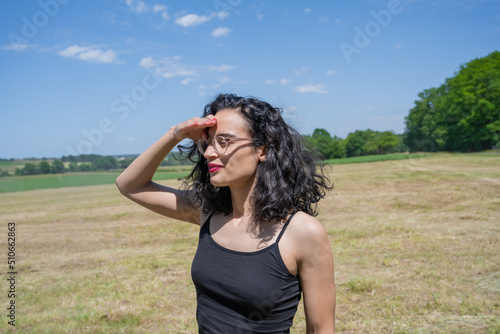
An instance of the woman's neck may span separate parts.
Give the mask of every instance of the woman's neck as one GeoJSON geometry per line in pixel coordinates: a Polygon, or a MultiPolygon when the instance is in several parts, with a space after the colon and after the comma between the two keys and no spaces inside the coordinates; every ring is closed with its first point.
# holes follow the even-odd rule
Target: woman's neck
{"type": "Polygon", "coordinates": [[[240,187],[230,187],[233,212],[233,217],[236,219],[241,219],[245,220],[251,217],[253,212],[253,208],[250,202],[250,198],[256,182],[254,181],[250,186],[240,187]]]}

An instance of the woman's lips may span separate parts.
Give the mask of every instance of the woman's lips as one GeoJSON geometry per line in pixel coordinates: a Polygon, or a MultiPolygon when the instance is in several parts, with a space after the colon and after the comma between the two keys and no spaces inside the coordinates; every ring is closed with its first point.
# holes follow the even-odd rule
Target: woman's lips
{"type": "Polygon", "coordinates": [[[223,167],[223,166],[217,164],[213,164],[211,163],[209,164],[208,165],[209,173],[213,173],[217,171],[223,167]]]}

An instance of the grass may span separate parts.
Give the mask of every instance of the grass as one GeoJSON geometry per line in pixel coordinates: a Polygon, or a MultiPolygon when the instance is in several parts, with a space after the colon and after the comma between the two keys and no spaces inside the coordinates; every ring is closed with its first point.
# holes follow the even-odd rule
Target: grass
{"type": "MultiPolygon", "coordinates": [[[[76,173],[52,174],[25,176],[13,176],[0,178],[0,193],[24,191],[39,189],[70,187],[74,187],[109,184],[114,184],[119,172],[104,172],[100,173],[94,172],[76,173]]],[[[186,176],[187,172],[182,169],[169,168],[160,170],[155,175],[154,180],[176,179],[186,176]]]]}
{"type": "Polygon", "coordinates": [[[376,162],[392,160],[401,160],[421,158],[430,156],[432,154],[426,153],[420,153],[416,154],[395,154],[375,155],[361,156],[355,157],[334,159],[330,159],[325,161],[326,164],[346,164],[359,163],[376,162]]]}
{"type": "MultiPolygon", "coordinates": [[[[337,292],[337,331],[344,333],[500,333],[500,203],[500,156],[465,154],[438,154],[417,159],[331,166],[330,175],[336,186],[319,205],[319,219],[327,230],[335,257],[337,292]]],[[[17,225],[17,325],[15,330],[7,326],[5,316],[0,323],[1,333],[197,333],[195,318],[195,292],[190,275],[190,265],[196,250],[198,231],[196,227],[154,214],[123,198],[112,184],[93,186],[37,190],[0,194],[0,219],[5,222],[15,221],[17,225]]],[[[301,304],[291,333],[304,333],[306,324],[301,304]]],[[[7,280],[0,281],[0,307],[7,307],[7,280]]],[[[6,249],[6,223],[0,235],[0,249],[6,249]]],[[[178,186],[178,180],[159,180],[163,185],[178,186]]],[[[6,263],[6,250],[0,253],[0,263],[6,263]]]]}

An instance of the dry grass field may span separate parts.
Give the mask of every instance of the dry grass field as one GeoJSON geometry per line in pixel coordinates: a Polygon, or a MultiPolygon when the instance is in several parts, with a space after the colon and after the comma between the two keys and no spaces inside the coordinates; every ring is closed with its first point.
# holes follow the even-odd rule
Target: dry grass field
{"type": "MultiPolygon", "coordinates": [[[[320,219],[328,231],[335,256],[337,292],[337,330],[341,333],[500,333],[500,155],[473,154],[455,155],[440,154],[420,159],[331,166],[330,174],[336,188],[319,205],[320,219]]],[[[38,190],[0,194],[0,268],[2,273],[7,272],[7,222],[16,222],[16,330],[7,324],[8,284],[3,274],[0,285],[1,333],[196,333],[195,312],[195,293],[190,274],[190,265],[196,249],[198,233],[197,227],[155,215],[122,197],[113,185],[38,190]]],[[[292,333],[305,333],[302,305],[296,317],[292,333]]],[[[175,185],[179,182],[164,180],[162,184],[175,185]]]]}

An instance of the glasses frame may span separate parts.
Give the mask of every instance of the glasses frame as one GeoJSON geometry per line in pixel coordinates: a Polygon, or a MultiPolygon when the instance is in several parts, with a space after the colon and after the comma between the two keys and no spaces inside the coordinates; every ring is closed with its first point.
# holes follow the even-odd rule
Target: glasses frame
{"type": "Polygon", "coordinates": [[[196,142],[197,148],[201,155],[204,155],[206,151],[211,144],[215,152],[219,155],[225,155],[227,151],[229,146],[232,142],[248,140],[246,141],[252,141],[255,139],[249,138],[225,137],[225,136],[217,135],[210,140],[200,138],[196,142]],[[217,138],[222,138],[222,141],[226,141],[227,142],[227,146],[225,147],[223,152],[219,152],[217,148],[220,144],[214,144],[214,139],[218,143],[217,138]],[[206,148],[203,148],[203,142],[206,142],[206,148]]]}

